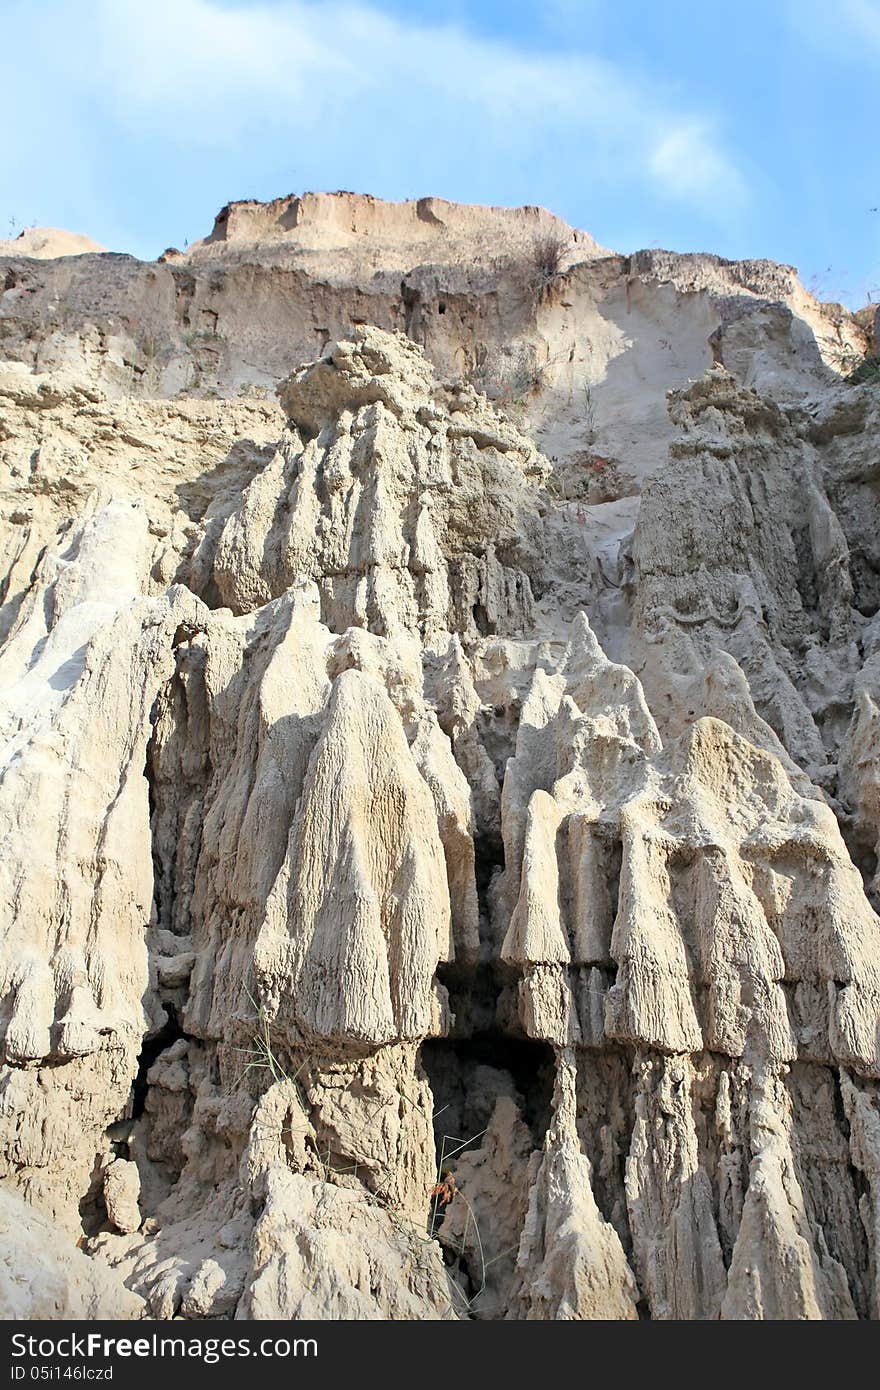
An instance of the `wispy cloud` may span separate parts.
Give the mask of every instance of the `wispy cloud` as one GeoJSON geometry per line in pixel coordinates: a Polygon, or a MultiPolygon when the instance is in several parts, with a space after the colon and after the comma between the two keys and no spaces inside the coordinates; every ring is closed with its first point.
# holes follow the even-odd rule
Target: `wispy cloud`
{"type": "Polygon", "coordinates": [[[880,3],[876,0],[842,0],[841,8],[844,21],[860,40],[870,45],[876,57],[880,56],[880,3]]]}
{"type": "Polygon", "coordinates": [[[747,195],[745,180],[738,170],[720,150],[710,129],[703,123],[678,123],[658,140],[651,154],[650,166],[653,177],[673,195],[700,203],[708,197],[718,201],[723,208],[743,204],[747,195]]]}
{"type": "Polygon", "coordinates": [[[308,171],[327,170],[318,187],[358,170],[358,187],[381,192],[392,182],[412,196],[432,191],[458,196],[470,169],[474,188],[497,187],[499,165],[512,172],[507,184],[526,190],[529,170],[533,184],[577,182],[621,181],[720,221],[748,201],[746,181],[713,125],[713,115],[609,61],[582,53],[534,52],[454,26],[439,27],[395,17],[368,5],[290,0],[246,4],[203,0],[100,0],[72,7],[68,0],[10,1],[20,38],[0,62],[7,97],[22,97],[25,82],[34,102],[52,110],[59,145],[70,139],[69,125],[80,128],[81,142],[124,139],[148,159],[147,142],[160,143],[170,178],[187,178],[186,164],[246,155],[264,172],[272,164],[308,171]],[[37,72],[24,75],[28,52],[35,55],[37,72]]]}
{"type": "MultiPolygon", "coordinates": [[[[880,63],[880,0],[838,0],[831,6],[824,0],[788,0],[788,18],[801,39],[829,55],[845,58],[858,65],[866,65],[876,68],[880,63]]],[[[867,99],[865,95],[854,93],[854,105],[867,99]]]]}
{"type": "Polygon", "coordinates": [[[408,23],[365,6],[291,3],[224,9],[209,0],[161,0],[150,5],[103,0],[103,28],[109,61],[105,68],[118,104],[130,118],[173,119],[184,113],[220,123],[228,135],[254,128],[258,121],[314,141],[363,140],[366,160],[370,139],[392,146],[417,167],[443,140],[456,139],[459,160],[541,149],[545,158],[571,157],[574,178],[592,161],[616,167],[622,176],[647,177],[664,193],[687,200],[739,202],[745,186],[730,157],[691,111],[677,109],[661,92],[638,85],[615,65],[589,56],[539,55],[457,29],[408,23]],[[119,76],[133,44],[140,57],[136,86],[119,76]],[[678,166],[677,151],[688,168],[678,166]]]}

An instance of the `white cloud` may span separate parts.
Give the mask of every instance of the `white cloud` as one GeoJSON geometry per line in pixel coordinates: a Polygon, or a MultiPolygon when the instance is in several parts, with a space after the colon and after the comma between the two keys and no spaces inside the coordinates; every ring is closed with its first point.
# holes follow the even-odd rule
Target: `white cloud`
{"type": "Polygon", "coordinates": [[[880,54],[880,4],[875,0],[842,0],[841,8],[844,21],[862,41],[870,44],[876,54],[880,54]]]}
{"type": "Polygon", "coordinates": [[[585,54],[533,52],[452,26],[441,27],[393,17],[365,4],[299,0],[237,0],[94,0],[73,6],[66,0],[10,0],[20,41],[0,58],[0,79],[8,93],[35,93],[43,124],[53,120],[61,147],[77,127],[86,165],[88,141],[162,145],[170,179],[187,178],[187,165],[245,155],[265,170],[319,171],[317,186],[328,187],[344,172],[366,192],[404,184],[408,196],[470,187],[486,201],[500,184],[543,189],[626,185],[722,221],[747,202],[746,182],[711,127],[711,114],[693,110],[681,98],[611,62],[585,54]],[[499,168],[518,176],[500,181],[499,168]],[[29,53],[37,70],[26,74],[29,53]]]}
{"type": "Polygon", "coordinates": [[[650,165],[653,175],[671,194],[700,202],[706,197],[719,197],[724,206],[742,202],[746,195],[746,186],[741,174],[719,150],[713,140],[710,130],[702,123],[680,125],[666,133],[656,144],[651,154],[650,165]]]}
{"type": "MultiPolygon", "coordinates": [[[[788,0],[788,12],[790,21],[802,40],[826,54],[876,68],[880,59],[880,0],[838,0],[831,6],[824,0],[788,0]]],[[[868,100],[863,94],[854,93],[854,104],[868,100]]]]}
{"type": "Polygon", "coordinates": [[[880,54],[880,3],[876,0],[839,0],[829,17],[833,19],[834,26],[838,31],[848,35],[860,49],[866,45],[875,60],[880,54]]]}

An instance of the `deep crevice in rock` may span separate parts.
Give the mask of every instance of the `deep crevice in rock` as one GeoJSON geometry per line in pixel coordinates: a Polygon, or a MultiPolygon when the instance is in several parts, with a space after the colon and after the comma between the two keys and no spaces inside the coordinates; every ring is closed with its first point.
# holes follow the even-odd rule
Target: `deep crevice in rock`
{"type": "Polygon", "coordinates": [[[100,1155],[96,1155],[88,1189],[79,1202],[79,1213],[84,1237],[93,1236],[107,1224],[107,1212],[103,1194],[103,1163],[100,1155]]]}
{"type": "Polygon", "coordinates": [[[174,1005],[169,1003],[166,1007],[168,1017],[160,1031],[145,1039],[139,1056],[137,1073],[131,1089],[131,1120],[136,1121],[144,1114],[149,1086],[148,1073],[162,1052],[179,1039],[186,1036],[180,1024],[174,1005]]]}
{"type": "Polygon", "coordinates": [[[460,1040],[433,1039],[423,1043],[420,1056],[434,1096],[435,1133],[439,1161],[443,1135],[469,1146],[478,1144],[499,1095],[513,1095],[532,1134],[535,1148],[540,1147],[550,1122],[555,1072],[554,1049],[547,1043],[507,1036],[498,1029],[460,1040]]]}

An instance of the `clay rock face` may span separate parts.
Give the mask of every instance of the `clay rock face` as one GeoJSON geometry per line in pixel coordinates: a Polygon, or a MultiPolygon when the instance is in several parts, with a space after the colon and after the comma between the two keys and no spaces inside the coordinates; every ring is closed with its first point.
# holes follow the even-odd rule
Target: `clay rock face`
{"type": "Polygon", "coordinates": [[[576,1123],[575,1069],[570,1052],[562,1052],[559,1056],[554,1122],[546,1137],[543,1156],[534,1155],[528,1212],[517,1254],[517,1269],[520,1276],[520,1316],[532,1319],[597,1320],[632,1320],[638,1317],[639,1291],[617,1231],[601,1214],[594,1198],[590,1163],[580,1145],[576,1123]]]}
{"type": "Polygon", "coordinates": [[[29,227],[21,231],[14,239],[0,240],[0,255],[14,255],[44,259],[104,252],[105,248],[87,236],[59,229],[46,227],[29,227]]]}
{"type": "MultiPolygon", "coordinates": [[[[582,685],[579,706],[567,691],[580,646],[598,666],[595,644],[582,626],[566,651],[552,701],[541,674],[543,749],[533,728],[536,698],[525,706],[515,761],[517,798],[528,799],[519,894],[501,953],[521,974],[519,1012],[526,1031],[575,1052],[587,1086],[604,1053],[623,1050],[634,1058],[635,1106],[618,1216],[643,1293],[656,1317],[854,1317],[868,1293],[861,1281],[850,1283],[860,1241],[858,1187],[849,1179],[832,1206],[847,1205],[845,1247],[830,1255],[825,1236],[812,1233],[818,1210],[824,1232],[829,1194],[810,1191],[799,1153],[816,1120],[801,1079],[811,1074],[829,1094],[838,1089],[839,1066],[871,1079],[878,1074],[880,921],[870,907],[829,808],[794,792],[778,759],[753,747],[719,720],[703,719],[661,752],[652,728],[632,729],[637,699],[624,685],[621,704],[606,706],[601,724],[582,685]],[[703,1150],[695,1117],[708,1101],[727,1130],[738,1168],[751,1154],[751,1172],[726,1211],[732,1163],[703,1150]],[[730,1098],[737,1089],[752,1118],[748,1133],[738,1135],[730,1098]],[[772,1242],[761,1241],[768,1221],[774,1227],[772,1242]]],[[[607,1126],[602,1126],[600,1156],[607,1166],[607,1126]]],[[[604,687],[610,696],[615,669],[608,663],[604,687]]]]}
{"type": "Polygon", "coordinates": [[[22,1227],[6,1283],[7,1314],[161,1318],[824,1319],[877,1317],[880,1309],[880,920],[875,913],[880,840],[876,512],[878,411],[869,386],[840,384],[833,354],[857,343],[859,323],[808,300],[787,268],[649,253],[626,262],[582,238],[563,247],[536,291],[537,249],[561,228],[548,214],[479,214],[429,200],[394,211],[331,198],[236,206],[202,246],[150,268],[109,256],[10,265],[2,315],[65,280],[65,326],[32,361],[11,329],[0,374],[0,730],[0,1168],[10,1223],[22,1227]],[[101,275],[106,298],[141,314],[141,348],[92,318],[89,276],[101,275]],[[259,356],[263,395],[206,400],[186,363],[238,391],[247,354],[259,356]],[[132,361],[143,375],[166,399],[130,399],[132,361]],[[54,1253],[56,1226],[82,1247],[54,1253]],[[235,307],[244,274],[254,301],[235,307]]]}
{"type": "Polygon", "coordinates": [[[641,510],[633,548],[635,616],[645,660],[644,677],[648,692],[670,728],[679,728],[693,717],[693,700],[682,675],[700,672],[718,652],[732,656],[744,672],[755,711],[774,732],[798,766],[820,781],[828,782],[826,739],[833,740],[835,710],[858,666],[858,628],[847,538],[826,493],[821,466],[804,425],[761,397],[737,387],[727,374],[719,369],[672,401],[672,415],[682,431],[666,466],[650,484],[641,510]]]}
{"type": "Polygon", "coordinates": [[[264,1319],[443,1319],[456,1317],[456,1304],[436,1245],[415,1230],[403,1231],[382,1209],[372,1206],[357,1193],[309,1181],[281,1170],[272,1177],[265,1208],[254,1232],[253,1276],[240,1307],[239,1316],[264,1319]]]}
{"type": "Polygon", "coordinates": [[[443,391],[421,353],[408,340],[363,327],[350,342],[332,344],[320,361],[285,380],[278,392],[292,428],[273,461],[250,486],[220,535],[214,558],[213,580],[224,602],[238,613],[253,608],[306,579],[319,583],[323,619],[337,631],[353,624],[383,634],[416,630],[429,638],[439,631],[516,633],[531,626],[533,589],[521,562],[529,556],[532,570],[539,527],[534,490],[547,468],[528,440],[496,417],[472,390],[443,391]]]}
{"type": "Polygon", "coordinates": [[[855,708],[841,749],[840,766],[840,783],[842,795],[854,811],[856,842],[860,843],[866,864],[875,866],[871,882],[875,893],[880,897],[880,755],[880,655],[876,654],[868,659],[854,684],[855,708]]]}
{"type": "MultiPolygon", "coordinates": [[[[32,584],[34,571],[44,553],[53,551],[62,527],[72,528],[71,541],[86,518],[112,501],[118,517],[125,505],[135,503],[144,525],[135,542],[143,562],[138,591],[161,597],[208,533],[214,539],[248,482],[272,454],[285,418],[278,405],[267,400],[196,400],[182,396],[172,400],[140,401],[104,394],[87,365],[78,372],[65,365],[52,373],[34,372],[20,362],[1,361],[0,368],[0,559],[4,577],[0,600],[0,633],[5,639],[32,584]]],[[[95,593],[104,602],[112,596],[113,584],[100,584],[95,593]]],[[[190,585],[199,589],[209,583],[210,575],[202,575],[190,585]]]]}
{"type": "Polygon", "coordinates": [[[327,722],[312,757],[289,842],[289,855],[267,905],[266,924],[256,946],[257,969],[263,991],[277,1000],[292,996],[297,1002],[293,1025],[307,1038],[329,1042],[358,1041],[374,1045],[426,1036],[432,1028],[432,983],[438,962],[451,954],[451,923],[445,867],[432,798],[410,755],[402,725],[385,691],[370,677],[352,669],[337,676],[330,700],[327,722]]]}
{"type": "Polygon", "coordinates": [[[201,608],[192,594],[179,589],[158,600],[137,597],[146,529],[142,507],[123,501],[96,511],[44,557],[2,653],[4,744],[2,815],[4,932],[0,960],[3,995],[2,1034],[7,1069],[0,1103],[10,1129],[2,1170],[61,1221],[79,1227],[78,1217],[63,1205],[73,1192],[87,1193],[97,1151],[110,1152],[105,1130],[127,1102],[145,1029],[156,1006],[150,991],[145,929],[151,916],[152,878],[147,780],[143,776],[153,699],[173,668],[173,634],[201,608]]]}
{"type": "MultiPolygon", "coordinates": [[[[758,750],[717,719],[701,719],[662,752],[650,723],[634,738],[632,709],[609,703],[598,720],[589,687],[565,696],[559,684],[556,711],[544,704],[543,751],[527,726],[531,704],[526,704],[517,753],[508,771],[519,803],[507,812],[508,838],[516,837],[515,812],[526,802],[522,853],[512,844],[507,863],[522,863],[518,898],[502,948],[503,959],[530,972],[523,996],[529,1031],[560,1044],[611,1039],[678,1052],[703,1050],[786,1061],[798,1056],[876,1070],[880,975],[877,962],[880,923],[868,903],[828,807],[795,794],[778,760],[758,750]],[[820,923],[807,944],[799,925],[814,914],[820,923]],[[617,899],[608,893],[612,863],[620,874],[617,899]],[[615,974],[602,1010],[603,970],[615,974]],[[809,906],[818,888],[824,908],[809,906]]],[[[590,638],[580,626],[562,661],[563,671],[572,666],[576,644],[590,638]]],[[[626,703],[639,709],[635,690],[626,703]]]]}
{"type": "Polygon", "coordinates": [[[0,1231],[3,1237],[3,1257],[0,1263],[0,1318],[7,1320],[52,1320],[137,1319],[143,1314],[143,1301],[127,1289],[113,1272],[99,1261],[87,1258],[48,1220],[4,1188],[0,1190],[0,1231]]]}
{"type": "MultiPolygon", "coordinates": [[[[581,480],[593,449],[626,484],[606,497],[630,497],[663,459],[670,434],[664,394],[698,376],[718,357],[745,384],[786,400],[812,396],[861,360],[870,345],[870,322],[806,293],[792,268],[761,260],[730,262],[716,256],[648,250],[619,256],[539,207],[509,209],[459,206],[434,197],[394,205],[366,195],[321,193],[226,205],[208,238],[152,262],[88,254],[33,261],[33,242],[13,241],[4,250],[0,309],[5,357],[46,373],[70,368],[115,398],[238,397],[241,392],[271,392],[279,380],[363,323],[408,334],[443,376],[470,377],[493,399],[523,403],[545,450],[581,480]]],[[[45,249],[63,249],[55,235],[45,249]]]]}

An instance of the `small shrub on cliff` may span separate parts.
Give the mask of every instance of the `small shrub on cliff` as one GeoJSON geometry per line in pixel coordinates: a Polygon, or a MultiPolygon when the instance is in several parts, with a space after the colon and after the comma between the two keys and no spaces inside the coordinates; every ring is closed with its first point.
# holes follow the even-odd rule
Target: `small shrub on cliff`
{"type": "Polygon", "coordinates": [[[526,268],[526,287],[530,298],[536,308],[548,298],[561,275],[565,258],[571,248],[571,239],[559,233],[550,233],[534,241],[530,251],[526,268]]]}
{"type": "Polygon", "coordinates": [[[876,354],[864,359],[846,378],[847,383],[853,385],[869,385],[880,387],[880,355],[876,354]]]}

